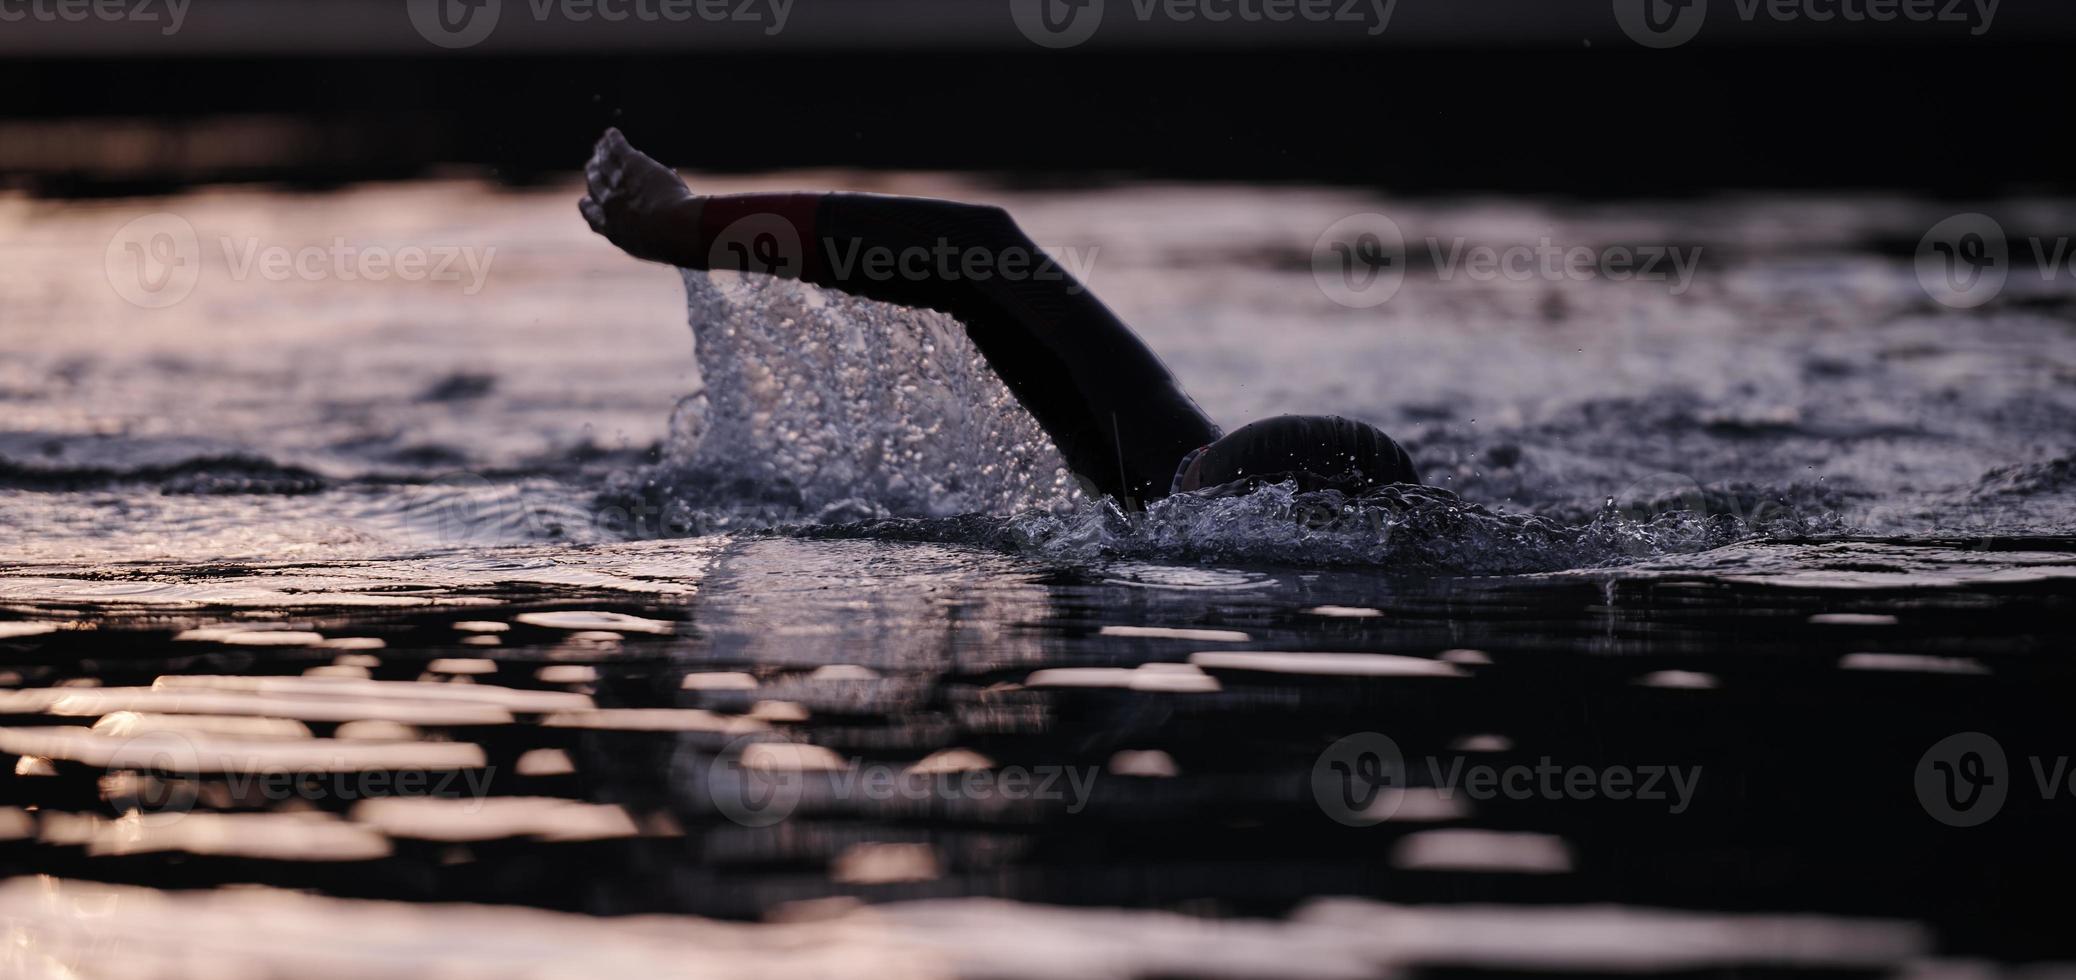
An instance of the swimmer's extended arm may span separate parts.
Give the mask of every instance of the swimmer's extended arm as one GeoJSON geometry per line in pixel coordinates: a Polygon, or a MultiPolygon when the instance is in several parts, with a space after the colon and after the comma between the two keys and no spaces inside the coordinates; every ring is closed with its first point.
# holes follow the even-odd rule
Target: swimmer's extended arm
{"type": "Polygon", "coordinates": [[[687,268],[744,268],[807,281],[871,299],[938,310],[958,318],[998,376],[1048,433],[1076,474],[1132,507],[1166,494],[1178,463],[1187,453],[1216,439],[1219,432],[1150,349],[1065,269],[1031,242],[1002,208],[937,200],[861,194],[763,194],[693,198],[657,206],[640,234],[614,235],[611,218],[596,204],[600,182],[595,178],[586,218],[633,254],[687,268]]]}

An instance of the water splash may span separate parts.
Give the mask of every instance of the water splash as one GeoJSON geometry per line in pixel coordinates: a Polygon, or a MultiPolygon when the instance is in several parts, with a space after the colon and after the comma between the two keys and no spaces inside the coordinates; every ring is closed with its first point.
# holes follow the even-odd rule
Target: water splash
{"type": "Polygon", "coordinates": [[[1581,523],[1535,515],[1496,512],[1435,487],[1395,486],[1352,497],[1333,491],[1301,492],[1292,482],[1257,487],[1247,492],[1201,492],[1165,497],[1141,513],[1127,513],[1106,500],[1063,512],[1028,511],[1011,517],[896,518],[782,527],[775,532],[813,538],[863,538],[976,544],[1073,563],[1134,559],[1317,566],[1361,566],[1459,574],[1515,574],[1616,565],[1647,558],[1698,553],[1740,541],[1773,536],[1838,534],[1847,529],[1833,513],[1776,511],[1748,517],[1725,510],[1690,510],[1670,501],[1660,510],[1612,505],[1581,523]]]}
{"type": "Polygon", "coordinates": [[[946,315],[850,297],[784,279],[682,270],[703,386],[679,404],[662,464],[607,491],[616,504],[660,515],[655,534],[702,534],[747,529],[807,537],[931,541],[982,545],[1072,562],[1126,558],[1320,565],[1358,565],[1493,575],[1585,567],[1702,550],[1767,533],[1823,533],[1843,528],[1824,501],[1747,487],[1608,502],[1599,512],[1576,508],[1548,515],[1499,513],[1440,488],[1400,486],[1352,498],[1332,491],[1304,493],[1287,484],[1172,496],[1134,514],[1077,493],[1055,447],[985,363],[956,320],[946,315]]]}
{"type": "Polygon", "coordinates": [[[854,298],[793,281],[750,275],[682,270],[702,387],[677,407],[665,453],[665,474],[681,489],[694,490],[719,480],[741,491],[745,482],[767,501],[830,517],[892,515],[937,517],[1066,507],[1078,495],[1055,446],[989,368],[956,320],[946,315],[854,298]]]}

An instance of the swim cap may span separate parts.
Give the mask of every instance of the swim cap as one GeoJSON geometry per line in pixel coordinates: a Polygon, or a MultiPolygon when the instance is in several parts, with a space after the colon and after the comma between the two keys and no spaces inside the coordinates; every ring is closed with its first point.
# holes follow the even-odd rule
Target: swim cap
{"type": "Polygon", "coordinates": [[[1417,470],[1405,450],[1376,426],[1336,416],[1285,415],[1259,420],[1232,431],[1203,449],[1196,461],[1198,486],[1209,487],[1244,481],[1250,484],[1295,481],[1302,490],[1334,489],[1356,494],[1378,486],[1419,482],[1417,470]]]}

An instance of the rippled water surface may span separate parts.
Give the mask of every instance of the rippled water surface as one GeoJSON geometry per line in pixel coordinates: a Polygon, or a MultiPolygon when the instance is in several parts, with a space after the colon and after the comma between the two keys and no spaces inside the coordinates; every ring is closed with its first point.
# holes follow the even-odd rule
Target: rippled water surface
{"type": "MultiPolygon", "coordinates": [[[[929,177],[800,176],[713,188],[840,184],[1004,202],[1046,246],[1091,257],[1091,286],[1144,334],[1222,424],[1288,410],[1368,417],[1403,439],[1433,486],[1350,499],[1288,491],[1178,497],[1129,515],[1080,497],[1048,444],[947,319],[776,282],[645,267],[587,236],[565,190],[502,194],[462,184],[401,185],[308,195],[242,190],[91,204],[0,200],[0,298],[0,862],[8,973],[260,975],[697,973],[1078,976],[1640,973],[1979,975],[2075,957],[2047,895],[2076,870],[2066,839],[2071,580],[2076,580],[2076,343],[2068,281],[2020,278],[1992,305],[1949,311],[1924,297],[1909,250],[1951,206],[1897,199],[1581,204],[1508,200],[1384,201],[1349,191],[1203,187],[1019,193],[929,177]],[[1310,271],[1317,235],[1345,214],[1385,209],[1415,238],[1700,246],[1693,284],[1475,281],[1413,263],[1396,298],[1362,311],[1328,301],[1310,271]],[[460,283],[239,278],[228,258],[249,241],[295,248],[334,241],[494,249],[480,291],[460,283]],[[110,236],[151,212],[177,213],[200,241],[194,293],[164,310],[133,307],[111,285],[110,236]],[[1971,732],[2001,753],[2002,799],[1978,827],[1941,818],[1940,745],[1971,732]]],[[[2068,225],[2065,202],[1996,202],[2014,236],[2068,225]]]]}

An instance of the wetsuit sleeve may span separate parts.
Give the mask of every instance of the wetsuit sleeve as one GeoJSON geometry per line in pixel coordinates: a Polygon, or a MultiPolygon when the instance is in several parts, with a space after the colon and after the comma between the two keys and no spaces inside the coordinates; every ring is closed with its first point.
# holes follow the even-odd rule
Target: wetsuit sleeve
{"type": "Polygon", "coordinates": [[[991,368],[1053,439],[1072,471],[1104,493],[1134,507],[1168,493],[1179,460],[1218,437],[1217,427],[1185,393],[1159,358],[1080,282],[1035,245],[1001,208],[937,200],[857,194],[704,197],[697,246],[686,258],[698,268],[744,268],[788,276],[870,299],[941,311],[959,319],[991,368]]]}

